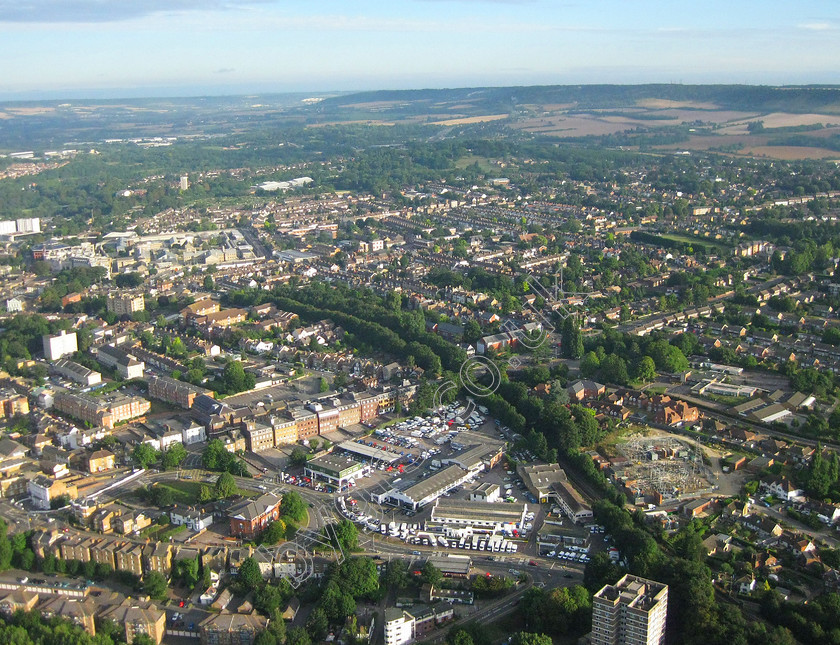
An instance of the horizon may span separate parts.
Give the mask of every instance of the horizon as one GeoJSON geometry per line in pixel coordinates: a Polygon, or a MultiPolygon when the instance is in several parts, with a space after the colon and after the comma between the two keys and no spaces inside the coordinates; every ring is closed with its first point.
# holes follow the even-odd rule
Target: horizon
{"type": "Polygon", "coordinates": [[[117,4],[92,0],[0,0],[0,31],[8,65],[0,85],[0,101],[95,97],[106,99],[285,93],[322,93],[383,90],[550,85],[676,83],[680,84],[833,85],[840,83],[840,37],[840,7],[816,3],[803,9],[778,0],[703,3],[703,11],[647,0],[632,3],[608,0],[595,4],[545,0],[405,0],[399,3],[365,0],[348,5],[337,0],[309,3],[272,0],[126,0],[117,4]]]}
{"type": "Polygon", "coordinates": [[[323,99],[367,93],[428,92],[491,89],[546,87],[639,87],[662,86],[701,87],[760,87],[784,89],[840,89],[840,83],[797,83],[781,84],[759,83],[714,83],[649,82],[629,83],[591,83],[518,84],[504,85],[423,86],[398,88],[388,87],[350,90],[281,90],[275,91],[271,89],[248,91],[244,87],[238,92],[227,86],[203,88],[184,89],[182,93],[166,93],[164,88],[81,88],[70,92],[52,95],[52,91],[44,91],[45,96],[30,96],[26,98],[9,98],[0,93],[0,104],[53,102],[61,101],[180,100],[219,99],[275,96],[280,97],[315,97],[323,99]]]}

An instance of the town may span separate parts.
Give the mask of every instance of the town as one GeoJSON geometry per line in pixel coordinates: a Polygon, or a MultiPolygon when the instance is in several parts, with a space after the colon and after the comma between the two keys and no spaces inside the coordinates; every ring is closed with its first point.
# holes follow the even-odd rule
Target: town
{"type": "MultiPolygon", "coordinates": [[[[0,303],[0,429],[0,613],[17,626],[33,610],[116,644],[278,645],[447,643],[453,645],[691,642],[683,632],[726,634],[740,642],[834,642],[840,575],[840,410],[836,409],[840,363],[840,172],[836,164],[705,153],[652,156],[603,148],[585,153],[512,137],[495,143],[466,134],[420,144],[407,131],[374,135],[350,125],[341,126],[357,150],[321,145],[322,128],[289,131],[290,146],[252,149],[254,164],[222,163],[200,170],[170,163],[208,153],[211,136],[108,138],[53,150],[16,151],[0,159],[0,303]],[[111,172],[109,163],[143,158],[133,173],[111,172]],[[104,178],[95,186],[70,174],[77,169],[104,178]],[[378,140],[406,135],[403,149],[378,140]]],[[[223,142],[237,156],[249,143],[234,137],[223,142]]]]}

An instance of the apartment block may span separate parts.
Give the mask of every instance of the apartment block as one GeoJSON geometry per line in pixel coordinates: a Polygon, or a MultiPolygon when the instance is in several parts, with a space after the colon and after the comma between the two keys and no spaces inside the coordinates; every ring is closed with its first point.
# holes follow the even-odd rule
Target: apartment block
{"type": "Polygon", "coordinates": [[[111,312],[118,316],[125,315],[130,315],[145,309],[145,303],[143,294],[118,294],[108,296],[106,304],[107,311],[111,312]]]}
{"type": "Polygon", "coordinates": [[[593,611],[591,641],[592,645],[664,645],[667,611],[668,587],[664,584],[627,574],[614,585],[606,585],[596,593],[593,599],[593,611]]]}
{"type": "Polygon", "coordinates": [[[203,394],[212,397],[216,397],[213,392],[182,381],[163,376],[150,376],[148,380],[149,388],[148,393],[150,397],[169,403],[176,405],[187,410],[191,408],[196,397],[203,394]]]}

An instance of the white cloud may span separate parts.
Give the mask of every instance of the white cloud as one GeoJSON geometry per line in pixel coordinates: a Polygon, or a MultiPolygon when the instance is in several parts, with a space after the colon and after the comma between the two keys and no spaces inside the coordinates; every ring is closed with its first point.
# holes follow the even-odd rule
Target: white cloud
{"type": "Polygon", "coordinates": [[[836,30],[837,26],[832,23],[828,22],[810,22],[797,25],[799,29],[811,31],[829,31],[836,30]]]}

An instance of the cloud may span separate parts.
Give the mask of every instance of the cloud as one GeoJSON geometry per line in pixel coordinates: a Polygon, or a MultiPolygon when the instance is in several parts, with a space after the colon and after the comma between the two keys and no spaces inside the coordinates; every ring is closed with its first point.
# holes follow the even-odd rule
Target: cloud
{"type": "Polygon", "coordinates": [[[0,0],[0,22],[33,23],[98,23],[122,21],[160,13],[196,11],[228,10],[240,7],[266,3],[270,0],[0,0]]]}
{"type": "Polygon", "coordinates": [[[215,74],[226,74],[231,73],[237,71],[233,68],[221,68],[214,71],[215,74]]]}
{"type": "Polygon", "coordinates": [[[810,22],[797,25],[799,29],[810,31],[829,31],[836,30],[837,26],[832,23],[828,22],[810,22]]]}

